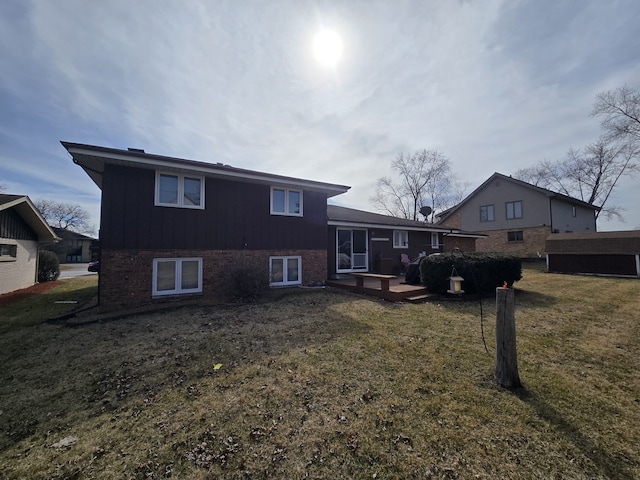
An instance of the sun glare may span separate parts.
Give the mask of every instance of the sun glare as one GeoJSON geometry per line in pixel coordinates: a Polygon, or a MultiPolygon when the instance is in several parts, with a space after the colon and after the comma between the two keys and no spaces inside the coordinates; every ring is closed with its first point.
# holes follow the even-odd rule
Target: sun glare
{"type": "Polygon", "coordinates": [[[342,42],[339,36],[335,32],[328,30],[324,30],[316,35],[313,46],[316,59],[321,63],[327,66],[334,67],[340,58],[342,53],[342,42]]]}

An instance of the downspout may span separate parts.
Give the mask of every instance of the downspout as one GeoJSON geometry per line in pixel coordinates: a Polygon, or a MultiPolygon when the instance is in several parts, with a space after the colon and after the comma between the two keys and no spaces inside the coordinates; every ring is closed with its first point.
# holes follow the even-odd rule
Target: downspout
{"type": "Polygon", "coordinates": [[[640,277],[640,255],[638,254],[635,255],[636,267],[636,275],[639,279],[640,277]]]}

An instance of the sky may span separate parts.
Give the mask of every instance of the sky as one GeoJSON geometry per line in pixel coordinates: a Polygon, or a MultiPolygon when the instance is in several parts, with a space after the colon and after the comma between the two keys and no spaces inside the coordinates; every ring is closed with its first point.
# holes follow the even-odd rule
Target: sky
{"type": "MultiPolygon", "coordinates": [[[[374,212],[372,199],[378,178],[391,174],[391,162],[400,154],[435,149],[448,157],[454,173],[473,190],[496,171],[508,175],[544,160],[562,160],[570,148],[583,148],[602,134],[598,119],[589,116],[597,93],[625,86],[640,89],[640,3],[636,0],[353,0],[349,1],[315,0],[1,0],[0,5],[0,184],[9,193],[78,204],[87,209],[98,231],[100,191],[60,144],[60,140],[116,148],[141,148],[147,152],[350,186],[349,192],[333,199],[336,204],[374,212]],[[342,41],[342,55],[334,65],[325,65],[314,56],[314,39],[321,30],[332,30],[342,41]]],[[[610,201],[624,207],[625,222],[598,220],[598,230],[640,229],[640,176],[622,180],[610,201]]]]}

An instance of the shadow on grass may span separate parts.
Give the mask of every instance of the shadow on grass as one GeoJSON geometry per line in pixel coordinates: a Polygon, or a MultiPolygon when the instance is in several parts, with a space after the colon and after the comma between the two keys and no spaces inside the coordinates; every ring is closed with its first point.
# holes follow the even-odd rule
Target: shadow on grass
{"type": "Polygon", "coordinates": [[[592,461],[597,468],[608,478],[613,478],[625,480],[631,480],[635,478],[624,466],[624,460],[612,455],[601,448],[592,440],[571,423],[557,410],[546,402],[539,396],[523,387],[512,391],[515,396],[533,408],[538,416],[546,421],[550,424],[588,458],[592,461]]]}

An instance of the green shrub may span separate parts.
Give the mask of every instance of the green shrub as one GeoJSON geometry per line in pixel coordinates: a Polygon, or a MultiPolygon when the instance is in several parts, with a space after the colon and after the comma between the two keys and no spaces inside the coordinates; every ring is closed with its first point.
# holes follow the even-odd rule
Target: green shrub
{"type": "Polygon", "coordinates": [[[60,276],[60,268],[58,256],[54,252],[46,250],[40,250],[38,257],[38,282],[54,281],[60,276]]]}
{"type": "Polygon", "coordinates": [[[522,268],[520,259],[510,255],[491,253],[451,253],[453,254],[436,255],[425,258],[420,265],[421,282],[433,293],[445,293],[449,288],[449,278],[454,271],[464,278],[463,289],[466,293],[489,293],[494,292],[496,287],[502,286],[506,281],[509,287],[522,278],[522,268]]]}
{"type": "Polygon", "coordinates": [[[243,263],[233,267],[227,271],[225,285],[226,285],[225,292],[226,296],[229,300],[245,302],[255,302],[269,290],[269,273],[267,268],[250,264],[243,263]]]}

